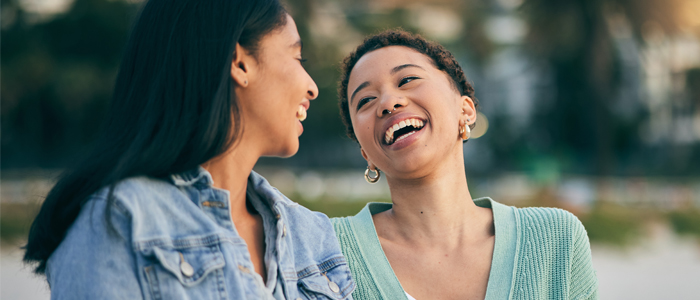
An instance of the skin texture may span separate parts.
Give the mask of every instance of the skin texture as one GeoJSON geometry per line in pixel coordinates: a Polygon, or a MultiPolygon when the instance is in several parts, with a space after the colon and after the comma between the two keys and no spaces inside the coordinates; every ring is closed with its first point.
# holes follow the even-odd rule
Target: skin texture
{"type": "Polygon", "coordinates": [[[271,32],[261,39],[256,57],[238,45],[231,67],[231,75],[236,84],[236,93],[240,106],[243,129],[239,139],[230,150],[202,165],[211,174],[216,188],[224,189],[230,191],[231,217],[238,233],[246,242],[256,271],[267,282],[267,277],[264,259],[265,245],[262,219],[260,215],[246,209],[246,193],[247,179],[255,164],[261,156],[289,157],[297,152],[299,145],[298,137],[302,134],[303,128],[296,116],[300,106],[307,110],[311,101],[318,95],[318,88],[301,64],[301,41],[292,17],[287,16],[286,25],[271,32]]]}
{"type": "Polygon", "coordinates": [[[492,213],[490,209],[477,207],[472,200],[467,185],[463,156],[463,144],[459,134],[459,126],[465,123],[472,124],[477,119],[473,101],[467,96],[462,96],[451,83],[447,74],[437,69],[427,56],[404,46],[388,46],[368,53],[361,58],[351,72],[348,85],[348,94],[351,120],[364,157],[371,169],[378,168],[386,175],[394,205],[392,209],[373,216],[382,247],[394,271],[406,292],[418,299],[481,299],[485,297],[495,240],[492,213]],[[413,117],[424,121],[425,125],[420,131],[405,139],[401,145],[388,145],[384,142],[385,130],[390,124],[407,117],[413,117]],[[364,107],[357,108],[360,101],[365,101],[364,107]]]}

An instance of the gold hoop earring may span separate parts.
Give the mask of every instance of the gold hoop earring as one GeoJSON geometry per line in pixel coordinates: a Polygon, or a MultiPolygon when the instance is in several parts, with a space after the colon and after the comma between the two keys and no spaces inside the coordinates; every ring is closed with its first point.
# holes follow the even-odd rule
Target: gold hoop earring
{"type": "Polygon", "coordinates": [[[379,181],[381,174],[379,170],[371,170],[368,166],[364,174],[365,181],[366,180],[368,183],[373,184],[379,181]],[[376,175],[373,177],[368,173],[371,171],[375,172],[376,175]]]}
{"type": "Polygon", "coordinates": [[[465,141],[469,139],[470,137],[471,132],[470,128],[467,124],[466,122],[460,126],[459,131],[461,138],[465,141]]]}

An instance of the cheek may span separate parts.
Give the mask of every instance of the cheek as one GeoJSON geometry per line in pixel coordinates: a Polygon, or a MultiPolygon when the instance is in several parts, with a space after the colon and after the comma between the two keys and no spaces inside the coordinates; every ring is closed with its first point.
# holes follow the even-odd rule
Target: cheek
{"type": "Polygon", "coordinates": [[[355,115],[352,119],[353,127],[358,138],[359,139],[361,135],[364,139],[367,136],[371,136],[373,131],[373,125],[372,118],[368,118],[368,117],[361,114],[359,115],[355,115]]]}

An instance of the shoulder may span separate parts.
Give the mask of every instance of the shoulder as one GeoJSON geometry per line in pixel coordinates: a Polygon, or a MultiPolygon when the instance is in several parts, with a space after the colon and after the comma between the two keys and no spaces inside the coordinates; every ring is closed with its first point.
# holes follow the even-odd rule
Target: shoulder
{"type": "Polygon", "coordinates": [[[104,225],[108,228],[115,227],[120,234],[128,238],[135,244],[148,243],[156,237],[160,240],[174,239],[186,232],[190,234],[211,234],[216,231],[215,222],[205,215],[199,207],[197,200],[199,193],[196,189],[177,186],[170,181],[147,177],[131,177],[123,180],[114,185],[110,198],[110,187],[105,187],[93,195],[91,199],[82,208],[81,215],[86,215],[93,219],[109,219],[109,224],[104,225]]]}
{"type": "MultiPolygon", "coordinates": [[[[188,199],[185,193],[176,186],[170,182],[162,179],[153,178],[144,176],[134,177],[125,179],[114,185],[113,196],[119,204],[126,206],[128,208],[136,208],[146,206],[158,206],[165,203],[184,199],[188,199]]],[[[105,188],[101,191],[97,193],[106,198],[108,188],[105,188]]]]}
{"type": "Polygon", "coordinates": [[[116,183],[113,187],[104,187],[96,193],[92,195],[89,202],[97,202],[106,201],[110,208],[131,218],[136,219],[150,219],[155,216],[160,215],[171,215],[184,210],[192,210],[196,205],[186,191],[166,180],[143,176],[126,178],[116,183]],[[110,189],[112,189],[111,200],[110,197],[110,189]]]}
{"type": "Polygon", "coordinates": [[[559,208],[541,207],[528,207],[524,208],[515,208],[516,221],[525,229],[539,231],[563,231],[572,233],[580,230],[584,230],[583,225],[577,217],[568,211],[559,208]]]}
{"type": "Polygon", "coordinates": [[[586,231],[580,220],[573,214],[565,210],[557,208],[531,207],[526,208],[516,208],[515,211],[518,235],[520,238],[520,246],[522,250],[529,249],[541,256],[559,255],[565,253],[567,257],[571,257],[572,254],[580,252],[589,252],[590,248],[586,231]],[[533,249],[540,249],[536,251],[533,249]]]}
{"type": "Polygon", "coordinates": [[[290,228],[285,229],[292,235],[295,251],[308,251],[308,253],[323,252],[322,249],[325,249],[336,254],[340,252],[337,245],[337,240],[334,234],[333,228],[329,219],[325,214],[313,211],[291,200],[271,185],[265,178],[253,171],[250,175],[249,180],[249,186],[256,194],[270,203],[275,213],[278,213],[280,218],[284,218],[284,223],[290,228]]]}
{"type": "MultiPolygon", "coordinates": [[[[281,210],[289,222],[300,222],[312,226],[320,226],[321,231],[326,231],[331,228],[331,225],[328,217],[324,214],[320,212],[312,211],[305,207],[291,200],[282,193],[276,188],[271,185],[264,177],[253,171],[251,173],[249,178],[250,182],[249,188],[252,188],[257,195],[265,199],[275,207],[273,208],[281,210]]],[[[307,228],[310,230],[314,230],[314,228],[307,228]]]]}

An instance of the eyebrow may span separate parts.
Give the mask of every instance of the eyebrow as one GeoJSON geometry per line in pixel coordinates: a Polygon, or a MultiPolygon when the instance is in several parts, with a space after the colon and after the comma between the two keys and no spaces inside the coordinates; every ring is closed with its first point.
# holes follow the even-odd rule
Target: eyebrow
{"type": "Polygon", "coordinates": [[[404,64],[395,67],[391,70],[390,74],[392,74],[392,75],[406,68],[413,67],[419,68],[425,70],[423,67],[413,64],[404,64]]]}
{"type": "Polygon", "coordinates": [[[355,96],[359,91],[365,88],[370,85],[369,81],[365,81],[356,88],[352,94],[350,100],[352,101],[349,103],[352,103],[355,96]]]}
{"type": "MultiPolygon", "coordinates": [[[[423,67],[413,64],[405,64],[394,67],[390,72],[390,74],[394,74],[406,68],[413,67],[419,68],[425,70],[423,67]]],[[[358,92],[364,88],[365,88],[371,84],[367,81],[359,85],[353,92],[350,98],[350,103],[352,103],[355,96],[358,92]]]]}

